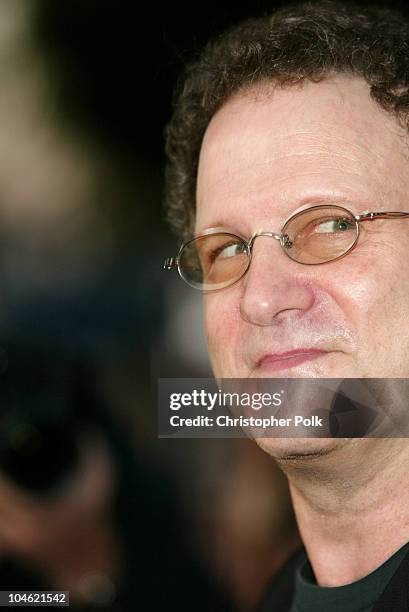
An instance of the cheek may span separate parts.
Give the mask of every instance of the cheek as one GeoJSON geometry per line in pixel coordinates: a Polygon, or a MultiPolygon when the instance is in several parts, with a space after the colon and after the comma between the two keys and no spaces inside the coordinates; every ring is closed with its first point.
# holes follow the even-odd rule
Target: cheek
{"type": "Polygon", "coordinates": [[[357,357],[362,367],[373,376],[381,377],[406,375],[404,367],[409,350],[409,327],[407,323],[409,311],[409,270],[403,259],[392,253],[380,251],[367,258],[366,262],[356,260],[350,270],[350,275],[338,275],[338,281],[343,283],[337,292],[339,303],[357,332],[357,357]]]}
{"type": "Polygon", "coordinates": [[[332,270],[325,270],[325,279],[330,281],[340,302],[344,301],[352,306],[354,318],[362,318],[373,317],[375,311],[383,317],[395,314],[396,310],[395,306],[402,305],[409,291],[409,271],[406,262],[407,258],[401,240],[393,242],[394,235],[388,237],[388,242],[380,232],[371,231],[366,232],[356,250],[338,263],[332,270]],[[386,310],[392,305],[393,313],[386,310]]]}
{"type": "MultiPolygon", "coordinates": [[[[356,312],[362,317],[370,317],[373,323],[375,312],[381,317],[379,323],[384,322],[393,323],[397,315],[403,314],[402,307],[407,304],[407,300],[409,293],[409,277],[407,268],[401,262],[385,257],[353,269],[353,275],[345,279],[346,293],[356,308],[356,312]]],[[[374,327],[374,331],[386,326],[379,325],[374,327]]]]}
{"type": "Polygon", "coordinates": [[[205,322],[207,339],[210,356],[213,363],[224,361],[235,353],[236,343],[240,336],[240,321],[239,302],[236,296],[230,291],[226,290],[223,292],[204,296],[204,302],[205,322]]]}

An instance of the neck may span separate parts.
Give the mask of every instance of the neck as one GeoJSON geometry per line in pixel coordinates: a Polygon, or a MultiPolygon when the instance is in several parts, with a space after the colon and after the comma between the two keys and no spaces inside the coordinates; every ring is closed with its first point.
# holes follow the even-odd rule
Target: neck
{"type": "Polygon", "coordinates": [[[322,586],[338,586],[356,581],[372,572],[409,540],[409,474],[407,468],[409,456],[409,445],[406,439],[357,439],[353,440],[341,440],[331,453],[321,456],[293,458],[278,461],[288,478],[296,516],[301,535],[318,584],[322,586]]]}

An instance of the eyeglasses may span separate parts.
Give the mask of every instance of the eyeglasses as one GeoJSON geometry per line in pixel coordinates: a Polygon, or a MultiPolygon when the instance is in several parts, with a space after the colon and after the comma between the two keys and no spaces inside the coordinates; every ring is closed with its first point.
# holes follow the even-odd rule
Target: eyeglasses
{"type": "Polygon", "coordinates": [[[249,269],[255,240],[262,235],[276,239],[287,256],[294,261],[306,265],[318,265],[338,260],[351,252],[358,242],[361,222],[379,219],[400,219],[409,217],[409,212],[367,212],[355,215],[345,208],[335,205],[316,205],[295,214],[288,219],[279,234],[271,232],[260,232],[255,234],[248,240],[241,236],[227,230],[213,229],[182,244],[176,257],[167,258],[164,263],[164,269],[177,268],[182,279],[192,287],[206,292],[224,289],[239,281],[249,269]]]}

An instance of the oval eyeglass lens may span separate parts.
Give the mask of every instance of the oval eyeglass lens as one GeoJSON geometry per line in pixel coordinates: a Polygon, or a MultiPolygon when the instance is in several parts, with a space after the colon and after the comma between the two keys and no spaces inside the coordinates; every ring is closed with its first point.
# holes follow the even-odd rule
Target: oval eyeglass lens
{"type": "Polygon", "coordinates": [[[248,248],[246,242],[239,237],[229,233],[215,233],[193,239],[185,245],[179,256],[179,270],[185,281],[193,287],[207,291],[221,289],[235,283],[247,270],[249,263],[248,248]]]}
{"type": "Polygon", "coordinates": [[[317,264],[329,262],[340,258],[353,248],[358,238],[358,224],[352,214],[344,208],[338,207],[317,206],[300,212],[286,222],[282,232],[284,237],[283,244],[285,251],[291,259],[304,264],[317,264]]]}

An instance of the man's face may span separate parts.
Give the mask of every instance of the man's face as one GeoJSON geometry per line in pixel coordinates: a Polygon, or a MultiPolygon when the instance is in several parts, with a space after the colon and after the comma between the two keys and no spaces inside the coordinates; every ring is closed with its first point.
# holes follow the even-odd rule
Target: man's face
{"type": "MultiPolygon", "coordinates": [[[[287,217],[299,210],[315,204],[339,204],[357,214],[367,211],[409,211],[409,165],[406,133],[392,117],[371,100],[368,87],[363,80],[346,76],[339,76],[317,84],[308,83],[282,90],[266,86],[236,96],[228,101],[213,118],[206,132],[201,151],[198,177],[196,234],[210,227],[226,227],[248,237],[259,231],[280,231],[287,217]]],[[[343,378],[366,377],[409,377],[409,219],[365,221],[361,223],[359,243],[352,252],[338,261],[316,266],[301,265],[287,258],[277,241],[269,237],[256,238],[250,269],[238,283],[221,291],[205,295],[205,316],[209,350],[215,375],[219,377],[324,377],[343,378]]]]}

